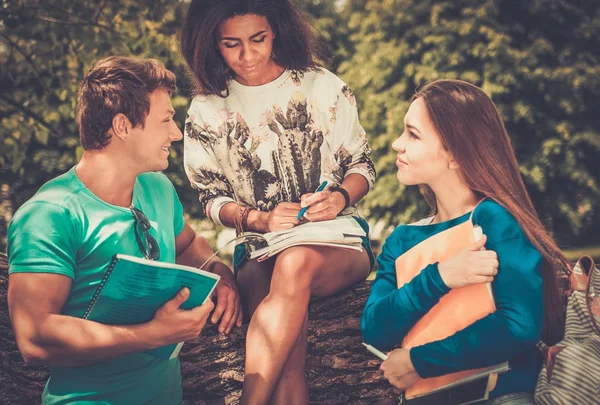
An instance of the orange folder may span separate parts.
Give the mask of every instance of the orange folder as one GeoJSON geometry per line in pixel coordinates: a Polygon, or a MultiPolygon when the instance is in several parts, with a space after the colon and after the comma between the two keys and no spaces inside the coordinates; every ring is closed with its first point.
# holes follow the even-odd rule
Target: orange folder
{"type": "MultiPolygon", "coordinates": [[[[431,342],[441,340],[472,324],[476,321],[495,311],[495,307],[490,284],[478,284],[461,288],[453,289],[447,294],[424,316],[419,320],[402,341],[402,347],[408,349],[431,342]]],[[[455,255],[475,242],[474,229],[472,222],[468,221],[436,234],[418,244],[396,259],[395,264],[398,288],[411,281],[424,268],[428,265],[437,262],[441,262],[455,255]]],[[[478,373],[486,369],[476,369],[463,371],[437,377],[422,379],[406,390],[405,395],[407,399],[424,395],[447,385],[455,383],[463,379],[478,373]]]]}

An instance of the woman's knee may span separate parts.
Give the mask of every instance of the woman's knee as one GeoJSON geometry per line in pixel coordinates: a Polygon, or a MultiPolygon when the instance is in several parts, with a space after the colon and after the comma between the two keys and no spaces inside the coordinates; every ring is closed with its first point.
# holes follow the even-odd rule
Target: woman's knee
{"type": "Polygon", "coordinates": [[[319,260],[311,250],[303,247],[297,247],[284,250],[278,255],[275,263],[274,272],[279,280],[284,284],[290,287],[308,288],[311,284],[318,266],[319,260]]]}

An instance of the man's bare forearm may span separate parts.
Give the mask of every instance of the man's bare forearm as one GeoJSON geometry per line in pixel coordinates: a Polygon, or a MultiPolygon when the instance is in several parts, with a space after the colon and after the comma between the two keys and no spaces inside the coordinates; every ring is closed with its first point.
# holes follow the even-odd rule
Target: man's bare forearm
{"type": "Polygon", "coordinates": [[[113,326],[73,317],[56,314],[48,314],[40,317],[35,327],[15,326],[17,333],[17,342],[24,359],[28,364],[42,364],[52,366],[79,366],[96,363],[103,360],[143,351],[161,346],[155,343],[158,339],[153,336],[153,329],[150,323],[126,326],[113,326]],[[29,334],[21,339],[19,334],[29,334]]]}
{"type": "Polygon", "coordinates": [[[208,263],[204,264],[214,253],[210,245],[207,240],[186,227],[185,234],[182,232],[181,238],[178,242],[180,245],[180,251],[176,259],[176,263],[197,268],[203,266],[203,270],[209,271],[219,275],[223,278],[232,278],[228,280],[233,282],[232,275],[232,271],[215,255],[208,263]]]}
{"type": "MultiPolygon", "coordinates": [[[[214,253],[211,247],[206,239],[194,233],[191,240],[187,246],[176,258],[176,263],[192,267],[198,268],[203,265],[206,260],[214,253]]],[[[220,259],[216,256],[210,261],[220,261],[220,259]]]]}

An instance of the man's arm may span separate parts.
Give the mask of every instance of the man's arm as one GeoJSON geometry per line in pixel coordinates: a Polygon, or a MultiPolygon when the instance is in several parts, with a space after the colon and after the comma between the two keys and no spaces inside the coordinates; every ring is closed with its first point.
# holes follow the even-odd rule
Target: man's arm
{"type": "MultiPolygon", "coordinates": [[[[211,318],[211,323],[216,324],[220,318],[219,333],[229,333],[234,325],[242,327],[242,313],[240,297],[232,271],[215,256],[205,265],[203,269],[219,275],[221,278],[215,289],[215,293],[217,297],[217,304],[214,312],[211,318]]],[[[205,238],[199,235],[186,223],[183,230],[176,238],[176,263],[198,268],[203,265],[208,258],[214,253],[208,242],[205,238]]]]}
{"type": "Polygon", "coordinates": [[[14,273],[9,276],[8,305],[18,347],[26,363],[56,366],[79,366],[187,340],[197,337],[205,323],[213,306],[212,302],[188,311],[180,310],[179,306],[189,297],[189,290],[185,289],[158,310],[153,320],[144,324],[125,326],[110,326],[87,320],[59,314],[71,289],[71,280],[68,276],[46,273],[14,273]]]}

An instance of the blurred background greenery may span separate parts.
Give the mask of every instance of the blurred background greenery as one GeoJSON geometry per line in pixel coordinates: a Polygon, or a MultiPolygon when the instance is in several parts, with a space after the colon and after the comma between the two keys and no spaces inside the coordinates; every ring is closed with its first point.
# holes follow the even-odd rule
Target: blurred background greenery
{"type": "MultiPolygon", "coordinates": [[[[415,88],[437,78],[461,78],[482,87],[498,106],[517,152],[523,176],[539,214],[571,257],[586,252],[600,259],[600,2],[596,0],[295,0],[311,17],[315,28],[329,50],[330,58],[323,63],[352,87],[358,99],[361,122],[369,136],[378,175],[376,186],[361,204],[361,213],[373,225],[375,243],[381,242],[395,225],[418,219],[428,211],[416,188],[405,188],[397,183],[391,142],[401,133],[403,117],[415,88]]],[[[177,34],[189,2],[179,0],[0,0],[0,252],[6,249],[6,230],[14,211],[46,181],[70,169],[81,155],[75,117],[76,94],[80,79],[94,60],[116,54],[158,58],[177,74],[179,88],[173,97],[177,121],[182,128],[189,101],[190,80],[178,51],[177,34]]],[[[181,142],[173,148],[170,166],[166,173],[175,185],[186,210],[195,227],[215,242],[222,243],[228,236],[203,218],[199,203],[183,172],[181,142]]]]}

